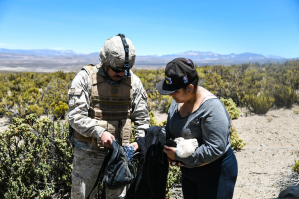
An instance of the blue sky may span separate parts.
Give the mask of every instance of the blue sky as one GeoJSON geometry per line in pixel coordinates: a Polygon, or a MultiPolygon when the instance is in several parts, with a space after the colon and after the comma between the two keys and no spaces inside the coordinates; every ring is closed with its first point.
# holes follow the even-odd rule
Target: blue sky
{"type": "Polygon", "coordinates": [[[71,50],[82,53],[98,52],[106,39],[119,33],[123,33],[132,40],[135,46],[137,55],[156,55],[173,54],[191,50],[196,51],[210,51],[223,54],[251,52],[266,55],[276,55],[288,58],[299,57],[299,0],[194,0],[190,1],[164,0],[122,1],[116,0],[112,1],[70,0],[0,0],[0,48],[17,49],[52,49],[71,50]]]}

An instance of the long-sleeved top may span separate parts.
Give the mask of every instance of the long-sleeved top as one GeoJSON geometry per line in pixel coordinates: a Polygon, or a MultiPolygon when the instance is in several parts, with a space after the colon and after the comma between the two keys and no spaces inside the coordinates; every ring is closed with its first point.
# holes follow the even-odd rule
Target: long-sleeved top
{"type": "MultiPolygon", "coordinates": [[[[85,70],[80,70],[75,76],[71,84],[70,90],[76,91],[69,95],[69,111],[68,115],[69,125],[75,130],[79,133],[86,137],[93,137],[100,138],[105,130],[105,129],[98,125],[98,120],[88,117],[88,111],[90,106],[91,96],[91,80],[88,74],[85,70]]],[[[136,75],[131,72],[132,78],[132,89],[133,93],[131,119],[134,123],[135,139],[137,139],[140,137],[144,137],[145,133],[145,129],[149,128],[150,124],[150,119],[148,109],[147,95],[140,80],[136,75]]],[[[72,138],[74,145],[82,149],[88,150],[92,150],[92,144],[88,142],[81,141],[73,137],[72,138]]],[[[97,70],[94,65],[94,71],[105,77],[108,82],[112,84],[117,84],[117,82],[114,82],[107,77],[104,72],[102,66],[97,70]]]]}
{"type": "Polygon", "coordinates": [[[185,158],[182,158],[175,154],[175,160],[181,161],[185,163],[185,167],[192,168],[215,161],[217,159],[223,155],[231,146],[230,141],[230,117],[224,106],[220,100],[216,98],[206,100],[198,109],[189,115],[185,117],[181,117],[178,111],[178,104],[173,100],[170,106],[168,113],[168,117],[167,122],[164,128],[168,137],[176,138],[178,137],[182,137],[186,139],[196,138],[198,142],[198,146],[192,155],[185,158]]]}

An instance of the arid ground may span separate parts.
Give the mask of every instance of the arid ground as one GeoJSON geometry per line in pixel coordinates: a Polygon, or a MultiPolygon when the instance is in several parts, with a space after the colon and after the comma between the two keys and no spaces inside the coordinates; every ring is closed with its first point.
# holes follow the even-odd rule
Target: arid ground
{"type": "Polygon", "coordinates": [[[256,198],[261,199],[276,198],[280,192],[281,184],[288,184],[289,177],[292,173],[292,168],[295,159],[299,160],[299,115],[292,112],[299,109],[297,108],[293,108],[291,109],[278,109],[269,111],[266,115],[262,116],[256,115],[250,115],[245,112],[247,111],[242,111],[241,117],[233,121],[233,124],[238,131],[240,136],[247,144],[241,151],[235,153],[238,161],[239,172],[234,195],[234,199],[251,199],[256,198]]]}

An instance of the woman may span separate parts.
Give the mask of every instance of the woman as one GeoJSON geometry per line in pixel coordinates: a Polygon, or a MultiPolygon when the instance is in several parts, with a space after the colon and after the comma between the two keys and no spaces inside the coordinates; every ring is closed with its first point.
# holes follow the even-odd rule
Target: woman
{"type": "Polygon", "coordinates": [[[173,100],[169,109],[167,122],[165,126],[166,137],[174,139],[180,137],[187,139],[196,138],[198,146],[190,156],[184,157],[178,155],[178,148],[165,146],[163,151],[165,152],[170,160],[171,164],[181,166],[182,178],[182,186],[183,194],[185,199],[193,199],[197,198],[208,199],[225,199],[232,198],[238,171],[236,158],[231,148],[229,131],[230,127],[230,117],[221,101],[217,97],[201,86],[197,86],[198,82],[198,76],[192,60],[184,58],[176,58],[167,64],[165,71],[165,79],[159,82],[156,88],[160,94],[173,96],[173,100]]]}

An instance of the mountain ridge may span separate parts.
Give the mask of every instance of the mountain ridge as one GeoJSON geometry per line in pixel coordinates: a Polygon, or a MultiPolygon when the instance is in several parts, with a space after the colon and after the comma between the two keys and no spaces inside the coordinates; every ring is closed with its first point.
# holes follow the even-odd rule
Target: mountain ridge
{"type": "MultiPolygon", "coordinates": [[[[89,54],[78,53],[71,50],[36,49],[30,50],[0,48],[0,70],[8,69],[19,69],[23,71],[50,70],[56,71],[54,70],[76,71],[88,64],[98,64],[99,62],[98,52],[88,53],[89,54]]],[[[162,56],[154,55],[137,55],[134,68],[154,69],[160,67],[165,67],[168,62],[177,57],[185,57],[193,60],[196,65],[227,65],[248,63],[252,62],[267,63],[286,62],[288,59],[275,55],[271,55],[267,56],[260,54],[247,52],[238,54],[233,53],[225,55],[208,51],[195,51],[189,50],[181,53],[161,55],[162,56]]]]}

